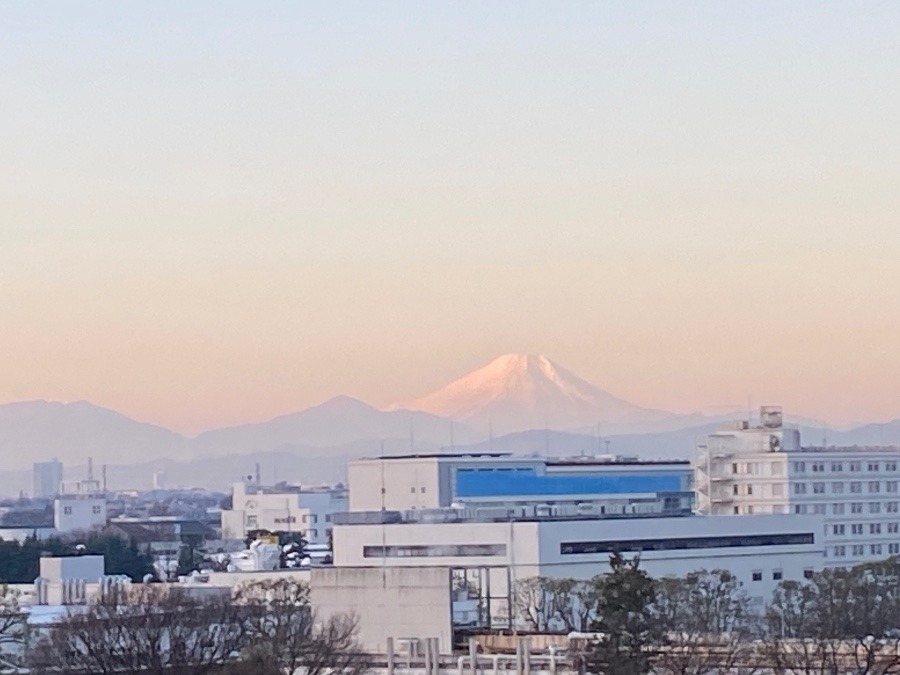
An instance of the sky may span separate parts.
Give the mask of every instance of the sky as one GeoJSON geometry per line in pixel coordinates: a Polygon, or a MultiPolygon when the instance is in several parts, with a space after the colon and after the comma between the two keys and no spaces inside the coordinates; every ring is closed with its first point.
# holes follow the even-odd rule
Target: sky
{"type": "Polygon", "coordinates": [[[683,412],[761,402],[836,423],[889,420],[900,416],[900,2],[263,2],[50,2],[11,0],[0,6],[0,400],[86,400],[184,432],[270,418],[344,393],[380,405],[419,396],[505,352],[538,352],[635,404],[683,412]]]}

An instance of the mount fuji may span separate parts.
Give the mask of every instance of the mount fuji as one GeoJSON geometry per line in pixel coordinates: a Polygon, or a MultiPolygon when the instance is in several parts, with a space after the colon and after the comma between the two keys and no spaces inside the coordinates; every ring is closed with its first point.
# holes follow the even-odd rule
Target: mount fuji
{"type": "Polygon", "coordinates": [[[564,429],[598,429],[603,433],[656,429],[667,426],[688,426],[693,420],[688,416],[640,407],[619,398],[588,382],[542,355],[530,354],[506,354],[421,398],[394,404],[391,408],[419,411],[464,422],[474,428],[486,429],[490,426],[494,433],[508,433],[539,428],[564,429]]]}

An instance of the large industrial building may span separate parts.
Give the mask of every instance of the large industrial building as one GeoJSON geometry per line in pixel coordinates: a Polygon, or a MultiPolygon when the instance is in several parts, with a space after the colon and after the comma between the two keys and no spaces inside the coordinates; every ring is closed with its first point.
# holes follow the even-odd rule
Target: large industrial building
{"type": "Polygon", "coordinates": [[[590,457],[560,459],[515,457],[508,454],[481,453],[477,454],[431,454],[382,457],[351,462],[348,469],[350,511],[406,510],[451,508],[530,507],[541,505],[557,510],[581,508],[585,513],[633,513],[657,510],[673,513],[690,511],[693,504],[692,470],[689,461],[654,462],[590,457]]]}
{"type": "Polygon", "coordinates": [[[826,563],[830,566],[841,566],[882,559],[900,554],[900,447],[802,447],[799,430],[784,425],[781,409],[777,407],[762,407],[758,425],[743,420],[708,436],[700,445],[695,466],[695,479],[698,512],[709,515],[810,514],[822,518],[826,563]]]}

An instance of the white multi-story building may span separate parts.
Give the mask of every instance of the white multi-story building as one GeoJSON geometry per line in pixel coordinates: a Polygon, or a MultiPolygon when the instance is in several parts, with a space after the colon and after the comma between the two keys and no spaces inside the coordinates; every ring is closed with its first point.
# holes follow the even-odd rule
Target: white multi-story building
{"type": "Polygon", "coordinates": [[[788,514],[750,517],[745,519],[710,516],[681,516],[537,518],[477,519],[444,512],[448,520],[437,522],[438,512],[384,512],[384,523],[362,522],[361,514],[348,513],[340,516],[334,530],[334,565],[340,567],[447,567],[494,570],[498,573],[491,582],[495,591],[509,582],[537,576],[588,579],[609,570],[610,554],[617,550],[628,556],[639,554],[642,567],[652,576],[682,576],[701,569],[726,569],[733,573],[756,604],[766,602],[781,579],[801,580],[823,567],[821,518],[788,514]]]}
{"type": "Polygon", "coordinates": [[[882,559],[900,554],[900,447],[802,447],[799,430],[784,426],[780,407],[763,407],[758,426],[744,420],[710,435],[699,446],[694,470],[698,512],[711,515],[808,514],[823,517],[826,563],[831,566],[841,566],[882,559]]]}
{"type": "Polygon", "coordinates": [[[59,494],[62,481],[63,471],[63,464],[55,459],[51,461],[34,463],[33,468],[33,496],[36,498],[51,498],[59,494]]]}
{"type": "Polygon", "coordinates": [[[348,465],[349,509],[353,511],[432,509],[455,507],[473,508],[546,506],[550,510],[583,508],[586,512],[601,515],[658,511],[670,513],[690,512],[693,505],[692,470],[689,461],[640,461],[609,457],[545,458],[519,457],[501,453],[472,453],[468,454],[421,454],[360,459],[348,465]]]}
{"type": "Polygon", "coordinates": [[[57,532],[62,533],[85,531],[106,525],[107,521],[107,502],[105,496],[94,494],[59,495],[54,502],[54,527],[57,532]]]}
{"type": "Polygon", "coordinates": [[[341,488],[311,489],[270,488],[243,482],[233,484],[232,497],[232,508],[221,511],[222,536],[226,539],[244,539],[249,532],[256,530],[278,531],[303,533],[310,544],[326,544],[332,528],[332,514],[347,511],[347,491],[341,488]]]}

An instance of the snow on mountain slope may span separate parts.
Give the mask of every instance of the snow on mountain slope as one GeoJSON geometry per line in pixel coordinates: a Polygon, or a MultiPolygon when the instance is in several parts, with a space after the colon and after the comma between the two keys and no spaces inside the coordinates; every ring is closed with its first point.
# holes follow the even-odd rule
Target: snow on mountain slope
{"type": "Polygon", "coordinates": [[[614,396],[556,364],[544,356],[531,354],[507,354],[433,392],[415,400],[395,404],[392,408],[421,411],[466,422],[472,426],[484,428],[490,424],[497,434],[546,427],[560,429],[601,426],[637,425],[657,422],[676,416],[670,413],[642,408],[614,396]]]}

